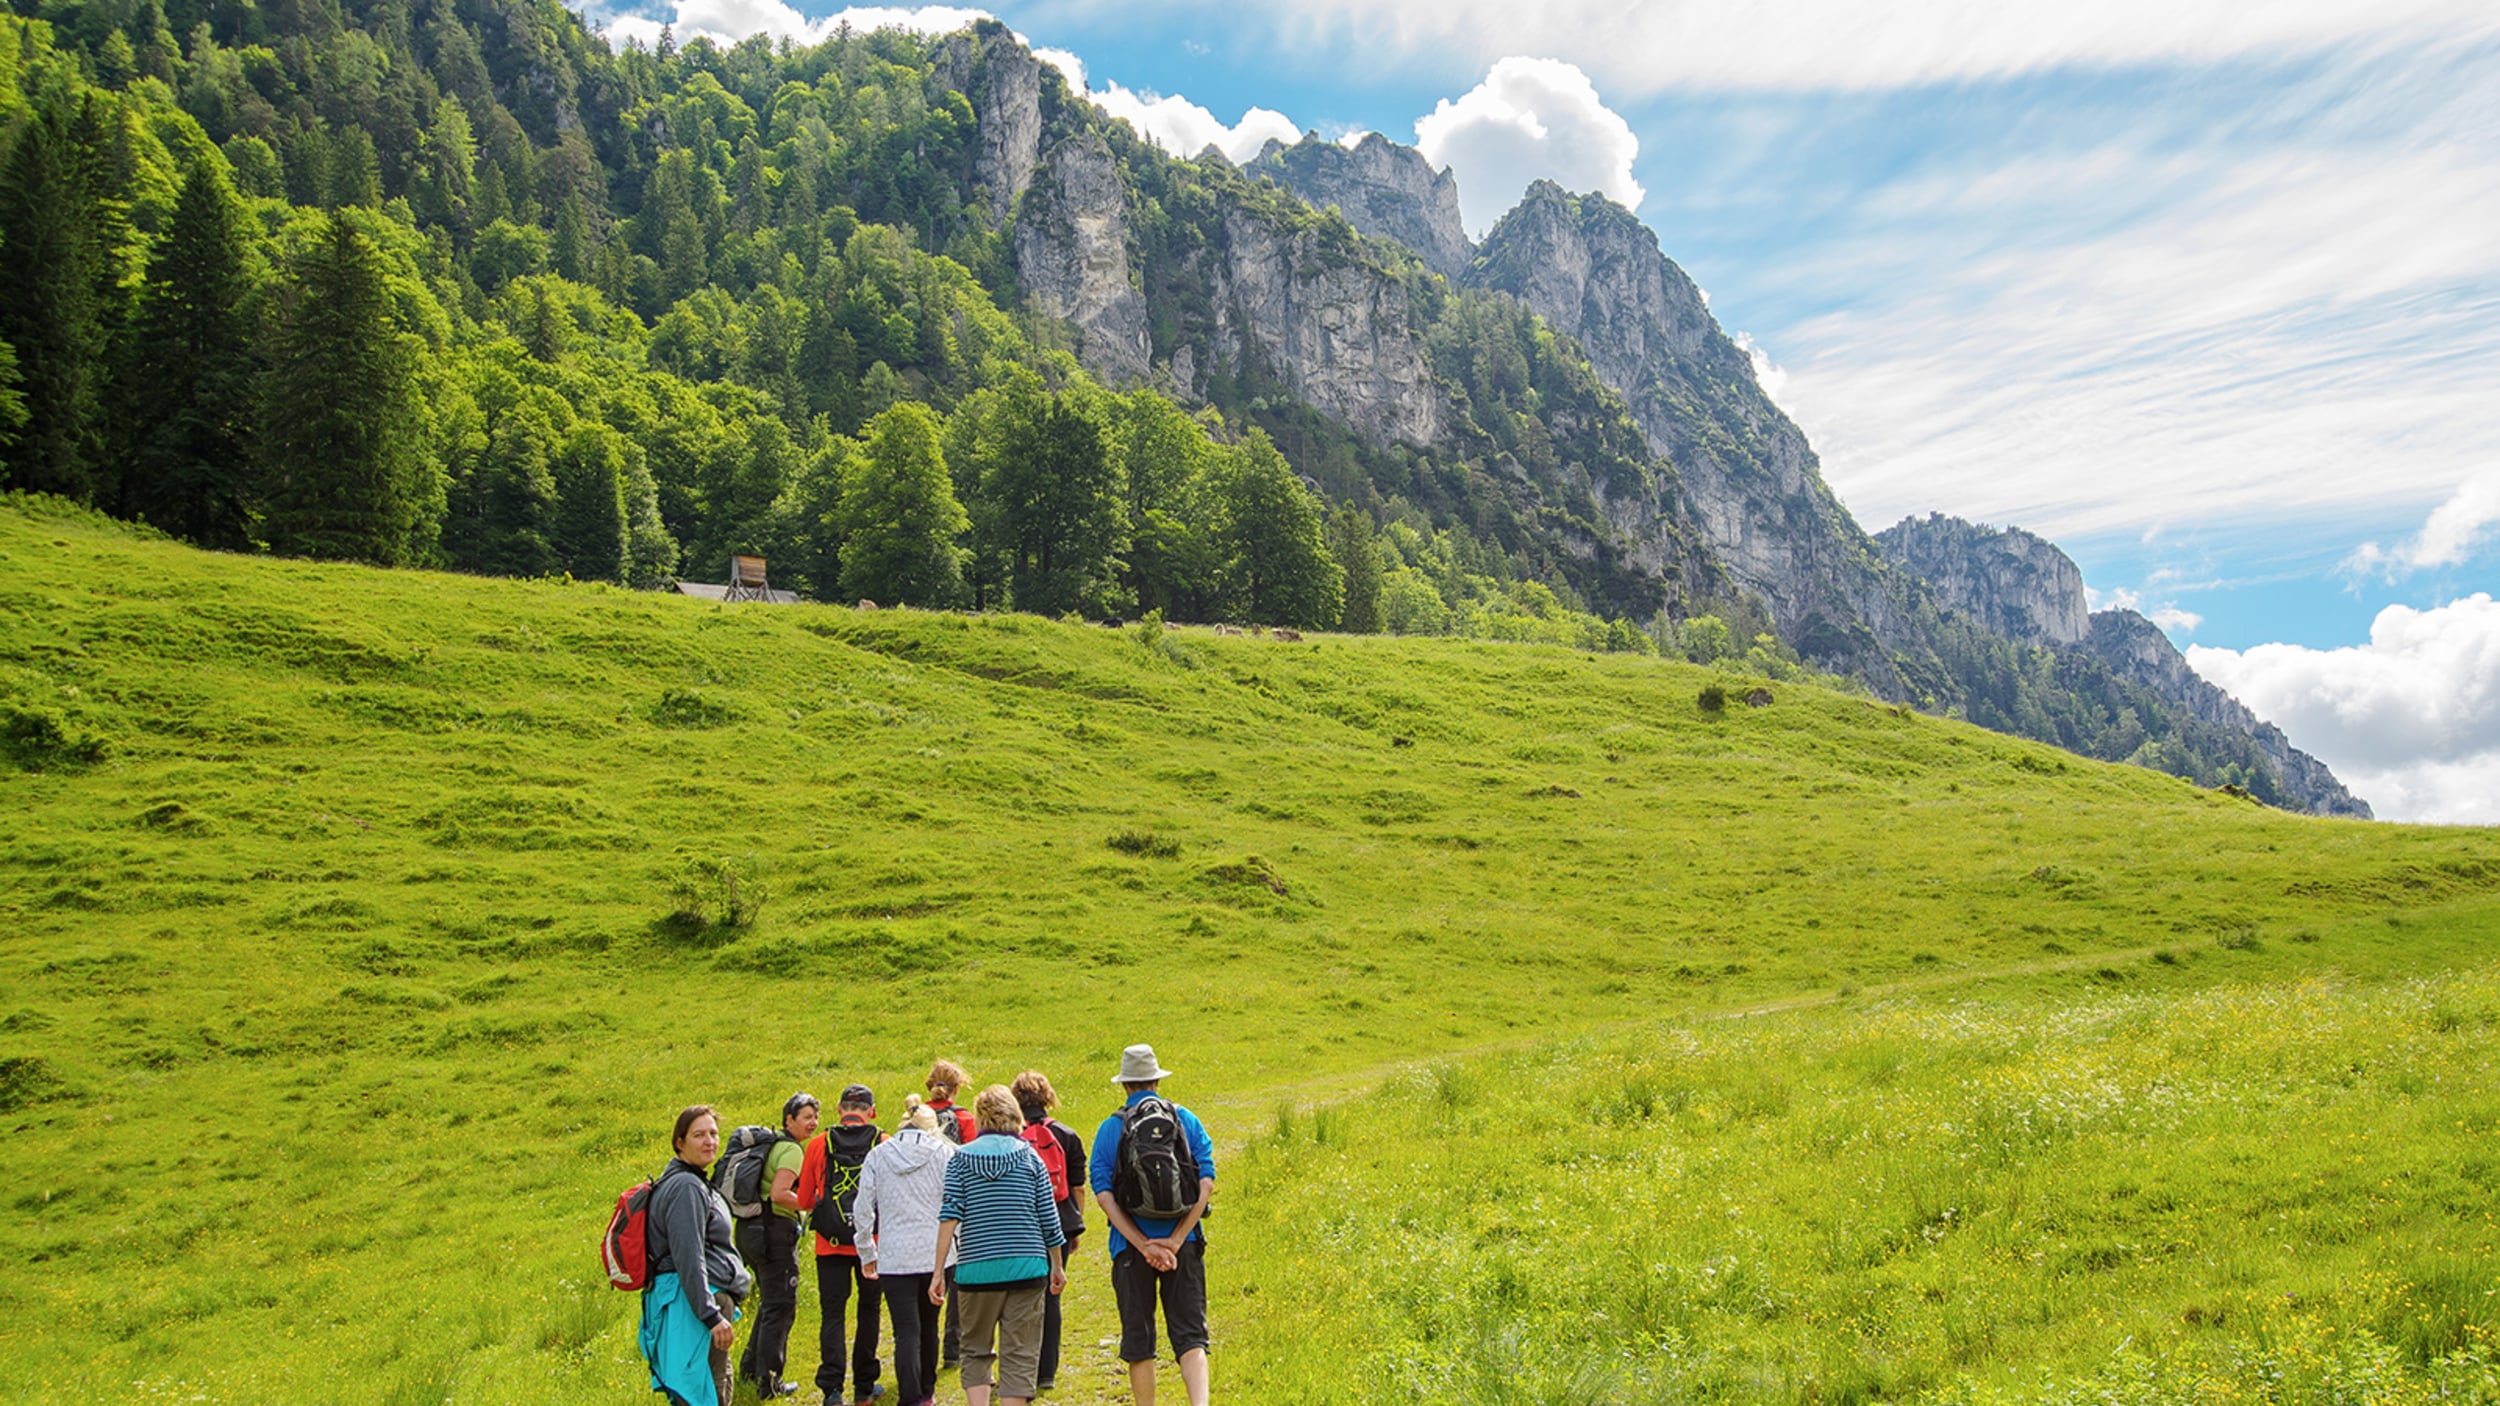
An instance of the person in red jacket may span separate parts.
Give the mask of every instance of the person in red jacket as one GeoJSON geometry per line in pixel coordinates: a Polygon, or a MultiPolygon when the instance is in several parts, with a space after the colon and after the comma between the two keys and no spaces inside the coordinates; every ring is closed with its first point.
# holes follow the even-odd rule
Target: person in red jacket
{"type": "Polygon", "coordinates": [[[820,1362],[815,1379],[827,1403],[868,1402],[882,1394],[878,1353],[880,1297],[878,1281],[863,1274],[851,1216],[862,1164],[870,1151],[884,1139],[877,1127],[873,1092],[862,1084],[846,1086],[837,1103],[838,1122],[806,1143],[795,1191],[798,1205],[810,1211],[820,1292],[820,1362]],[[855,1287],[860,1305],[849,1357],[852,1396],[844,1397],[844,1318],[855,1287]]]}
{"type": "MultiPolygon", "coordinates": [[[[1055,1200],[1066,1242],[1062,1260],[1073,1256],[1085,1225],[1081,1197],[1088,1166],[1083,1142],[1073,1129],[1049,1115],[1060,1102],[1048,1078],[1038,1070],[1028,1070],[1017,1076],[1011,1087],[1025,1123],[1023,1136],[1053,1173],[1055,1200]]],[[[1053,1391],[1061,1354],[1062,1321],[1061,1294],[1051,1294],[1046,1301],[1038,1375],[1041,1392],[1053,1391]]]]}

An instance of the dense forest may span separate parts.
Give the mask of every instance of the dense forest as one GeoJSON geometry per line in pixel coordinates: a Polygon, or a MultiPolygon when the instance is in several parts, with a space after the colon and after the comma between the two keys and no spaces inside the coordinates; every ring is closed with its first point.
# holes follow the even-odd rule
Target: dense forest
{"type": "MultiPolygon", "coordinates": [[[[1065,328],[1019,312],[1003,235],[973,192],[970,108],[933,79],[933,42],[904,33],[841,34],[815,48],[698,42],[615,51],[552,3],[426,0],[342,7],[108,0],[43,6],[0,31],[0,444],[9,487],[66,495],[210,547],[657,585],[716,576],[732,551],[769,556],[775,583],[819,599],[1483,635],[1645,651],[1676,632],[1659,599],[1588,601],[1539,523],[1519,521],[1473,466],[1375,450],[1250,376],[1189,407],[1156,390],[1105,387],[1069,354],[1065,328]]],[[[1480,321],[1483,444],[1518,443],[1539,339],[1523,313],[1489,304],[1454,309],[1445,341],[1480,321]]],[[[1190,185],[1242,179],[1152,157],[1123,126],[1114,134],[1159,180],[1149,241],[1181,242],[1214,205],[1190,185]]],[[[1053,81],[1054,119],[1110,125],[1053,81]]]]}

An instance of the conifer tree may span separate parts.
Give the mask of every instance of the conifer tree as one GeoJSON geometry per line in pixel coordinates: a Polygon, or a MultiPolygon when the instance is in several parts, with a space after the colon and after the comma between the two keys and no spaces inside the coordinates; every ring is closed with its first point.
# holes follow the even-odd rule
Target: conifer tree
{"type": "Polygon", "coordinates": [[[408,560],[433,468],[425,456],[419,403],[414,384],[420,345],[397,326],[381,253],[346,215],[324,215],[281,290],[271,331],[260,415],[260,472],[266,496],[265,539],[281,553],[396,565],[408,560]]]}
{"type": "Polygon", "coordinates": [[[20,375],[15,351],[6,341],[0,341],[0,455],[5,455],[26,423],[27,414],[23,395],[20,389],[20,375]]]}
{"type": "Polygon", "coordinates": [[[93,166],[79,151],[77,124],[56,103],[21,124],[0,171],[0,340],[10,343],[18,355],[26,421],[7,457],[5,485],[92,501],[97,488],[102,452],[102,401],[108,334],[105,300],[110,252],[92,183],[93,166]]]}
{"type": "Polygon", "coordinates": [[[553,542],[557,566],[577,579],[618,581],[626,571],[627,510],[624,498],[624,456],[622,439],[604,425],[584,421],[567,434],[558,452],[554,472],[556,497],[553,542]]]}
{"type": "Polygon", "coordinates": [[[680,560],[680,546],[668,530],[661,514],[656,480],[640,447],[628,440],[622,490],[626,508],[626,584],[637,589],[663,589],[673,580],[680,560]]]}
{"type": "Polygon", "coordinates": [[[587,221],[580,196],[574,193],[567,195],[558,207],[551,240],[549,265],[553,272],[570,281],[580,283],[589,282],[593,256],[587,221]]]}
{"type": "Polygon", "coordinates": [[[127,359],[126,404],[131,444],[122,487],[123,510],[203,545],[235,550],[248,545],[255,508],[251,452],[257,290],[249,213],[215,162],[202,159],[186,174],[168,228],[154,250],[127,359]]]}
{"type": "Polygon", "coordinates": [[[940,420],[926,405],[908,401],[884,412],[869,425],[866,449],[853,453],[845,463],[837,519],[842,528],[841,587],[844,597],[929,607],[948,607],[962,599],[964,550],[959,544],[970,522],[955,494],[942,451],[940,420]]]}
{"type": "Polygon", "coordinates": [[[551,391],[532,389],[494,418],[484,452],[477,457],[459,512],[476,524],[467,535],[475,560],[462,564],[493,575],[540,576],[559,570],[559,555],[555,542],[559,506],[556,467],[562,431],[558,424],[571,412],[551,391]]]}
{"type": "Polygon", "coordinates": [[[412,204],[421,220],[452,231],[456,239],[464,239],[473,227],[471,219],[475,185],[476,145],[470,117],[457,97],[447,95],[437,104],[434,120],[422,139],[420,171],[414,185],[412,204]]]}
{"type": "Polygon", "coordinates": [[[1382,606],[1382,576],[1379,553],[1370,516],[1352,504],[1341,504],[1330,519],[1329,550],[1343,573],[1343,605],[1337,628],[1347,633],[1364,634],[1379,633],[1383,627],[1382,606]]]}

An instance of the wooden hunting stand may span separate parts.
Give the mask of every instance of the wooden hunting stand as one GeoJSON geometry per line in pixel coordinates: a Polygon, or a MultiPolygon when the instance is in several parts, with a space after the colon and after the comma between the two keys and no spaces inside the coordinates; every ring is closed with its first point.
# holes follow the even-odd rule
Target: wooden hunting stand
{"type": "Polygon", "coordinates": [[[794,592],[771,589],[767,582],[767,560],[761,555],[732,554],[729,564],[729,579],[725,585],[684,581],[675,584],[681,594],[722,602],[755,602],[775,604],[794,604],[799,599],[794,592]]]}
{"type": "Polygon", "coordinates": [[[767,560],[760,556],[732,554],[725,601],[770,601],[774,596],[767,584],[767,560]]]}

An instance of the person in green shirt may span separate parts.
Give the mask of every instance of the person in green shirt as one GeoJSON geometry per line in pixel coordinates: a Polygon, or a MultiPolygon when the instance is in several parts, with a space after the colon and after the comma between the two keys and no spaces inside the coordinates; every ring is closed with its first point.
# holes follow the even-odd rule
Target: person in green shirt
{"type": "Polygon", "coordinates": [[[817,1132],[822,1110],[815,1096],[799,1091],[785,1101],[782,1123],[784,1135],[767,1153],[764,1178],[768,1192],[766,1212],[736,1225],[737,1248],[753,1271],[758,1299],[755,1326],[740,1360],[739,1376],[756,1383],[759,1400],[771,1402],[798,1389],[782,1379],[787,1364],[789,1335],[795,1321],[799,1280],[798,1246],[806,1213],[796,1194],[806,1142],[817,1132]]]}

